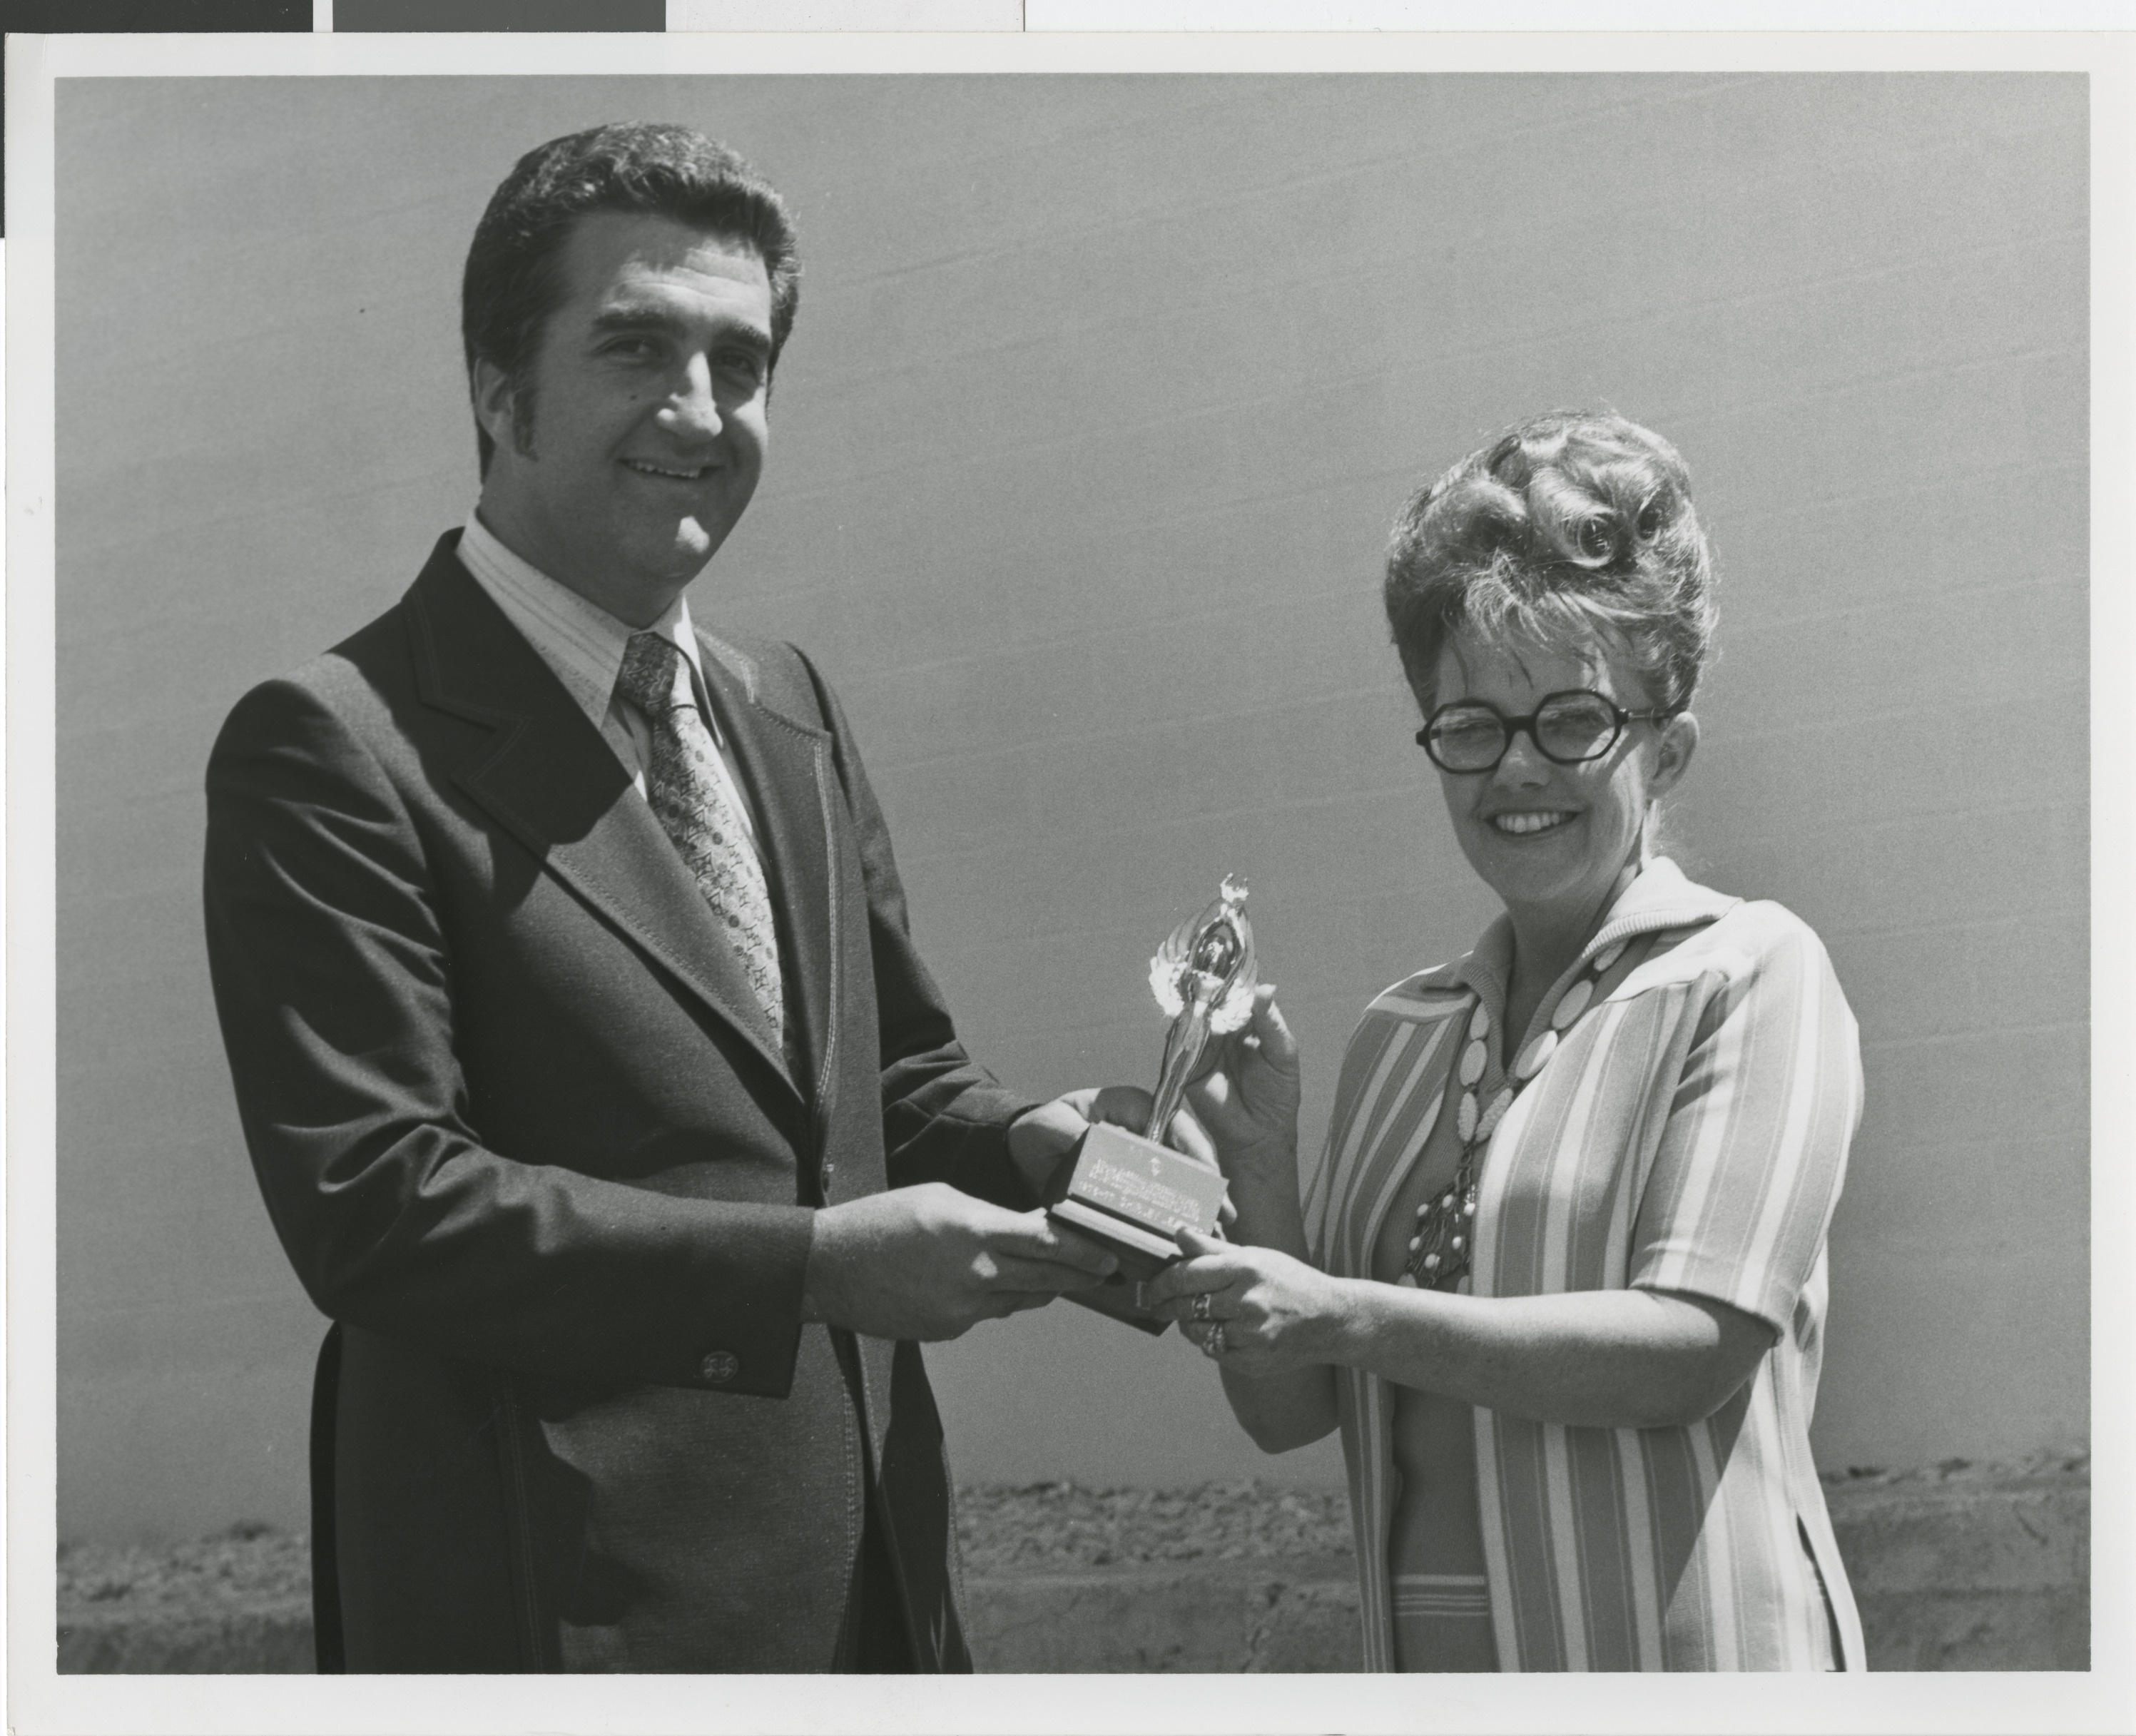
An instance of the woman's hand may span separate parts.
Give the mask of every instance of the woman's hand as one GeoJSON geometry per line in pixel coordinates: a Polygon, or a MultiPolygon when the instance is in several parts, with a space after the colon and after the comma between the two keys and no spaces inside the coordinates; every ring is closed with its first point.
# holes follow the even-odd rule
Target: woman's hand
{"type": "Polygon", "coordinates": [[[1182,1332],[1231,1373],[1257,1379],[1326,1364],[1340,1335],[1347,1287],[1306,1262],[1269,1247],[1229,1244],[1182,1229],[1177,1237],[1189,1257],[1143,1286],[1143,1301],[1154,1314],[1181,1322],[1182,1332]]]}
{"type": "Polygon", "coordinates": [[[1194,1115],[1214,1145],[1221,1166],[1234,1179],[1245,1179],[1274,1166],[1294,1185],[1299,1092],[1299,1047],[1274,1000],[1273,985],[1257,988],[1247,1026],[1222,1040],[1216,1066],[1190,1086],[1187,1095],[1194,1115]]]}

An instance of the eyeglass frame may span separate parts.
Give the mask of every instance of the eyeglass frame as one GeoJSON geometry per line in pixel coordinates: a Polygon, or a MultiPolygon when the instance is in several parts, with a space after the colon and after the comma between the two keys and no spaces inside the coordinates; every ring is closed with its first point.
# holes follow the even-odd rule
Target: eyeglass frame
{"type": "Polygon", "coordinates": [[[1485,776],[1498,769],[1517,734],[1526,732],[1538,754],[1552,763],[1563,766],[1586,765],[1607,755],[1623,737],[1629,725],[1641,721],[1665,722],[1682,714],[1682,708],[1659,708],[1633,711],[1624,709],[1606,695],[1591,688],[1558,690],[1545,695],[1530,713],[1510,717],[1487,702],[1477,699],[1454,700],[1435,708],[1415,734],[1414,740],[1438,769],[1451,776],[1485,776]],[[1608,708],[1613,718],[1613,730],[1606,740],[1591,753],[1568,758],[1551,752],[1541,742],[1536,727],[1541,712],[1558,698],[1593,698],[1608,708]],[[1487,711],[1498,721],[1504,738],[1498,756],[1486,766],[1456,768],[1444,765],[1433,748],[1430,738],[1434,726],[1445,712],[1466,708],[1487,711]]]}

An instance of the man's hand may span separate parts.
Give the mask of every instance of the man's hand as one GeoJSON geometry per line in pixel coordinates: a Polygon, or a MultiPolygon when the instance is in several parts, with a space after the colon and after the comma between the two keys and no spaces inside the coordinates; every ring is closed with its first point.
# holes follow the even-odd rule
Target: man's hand
{"type": "Polygon", "coordinates": [[[1014,1213],[939,1183],[926,1183],[866,1197],[818,1211],[804,1276],[803,1316],[882,1338],[932,1341],[957,1338],[977,1322],[1042,1306],[1062,1292],[1094,1286],[1117,1269],[1118,1261],[1085,1239],[1054,1227],[1042,1212],[1014,1213]]]}
{"type": "MultiPolygon", "coordinates": [[[[1042,1194],[1055,1169],[1095,1122],[1106,1121],[1142,1134],[1154,1104],[1150,1092],[1135,1087],[1110,1086],[1073,1091],[1023,1114],[1007,1130],[1009,1154],[1035,1192],[1042,1194]]],[[[1192,1115],[1183,1110],[1175,1116],[1164,1142],[1213,1168],[1216,1166],[1215,1150],[1192,1115]]]]}

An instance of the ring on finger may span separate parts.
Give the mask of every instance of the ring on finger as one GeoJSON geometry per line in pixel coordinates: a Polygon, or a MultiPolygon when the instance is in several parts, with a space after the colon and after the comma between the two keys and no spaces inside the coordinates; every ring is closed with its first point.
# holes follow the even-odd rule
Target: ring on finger
{"type": "Polygon", "coordinates": [[[1213,1359],[1221,1359],[1226,1349],[1226,1335],[1224,1325],[1220,1322],[1212,1325],[1206,1336],[1200,1341],[1204,1354],[1213,1359]]]}
{"type": "Polygon", "coordinates": [[[1202,1292],[1195,1296],[1192,1309],[1192,1318],[1198,1321],[1207,1321],[1211,1318],[1212,1296],[1210,1292],[1202,1292]]]}

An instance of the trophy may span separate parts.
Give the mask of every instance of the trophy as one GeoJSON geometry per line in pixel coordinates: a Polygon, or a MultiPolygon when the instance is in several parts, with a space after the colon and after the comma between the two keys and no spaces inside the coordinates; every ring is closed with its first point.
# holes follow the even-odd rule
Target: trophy
{"type": "Polygon", "coordinates": [[[1049,1190],[1049,1215],[1105,1246],[1120,1261],[1120,1272],[1103,1287],[1070,1294],[1072,1299],[1156,1334],[1167,1325],[1132,1306],[1121,1287],[1153,1276],[1182,1256],[1172,1233],[1182,1227],[1216,1234],[1227,1189],[1216,1169],[1160,1143],[1190,1084],[1197,1075],[1211,1038],[1240,1029],[1250,1017],[1257,975],[1252,931],[1242,908],[1248,888],[1226,875],[1217,899],[1171,932],[1151,962],[1149,981],[1159,1006],[1171,1019],[1151,1115],[1142,1135],[1109,1123],[1095,1123],[1049,1190]]]}

